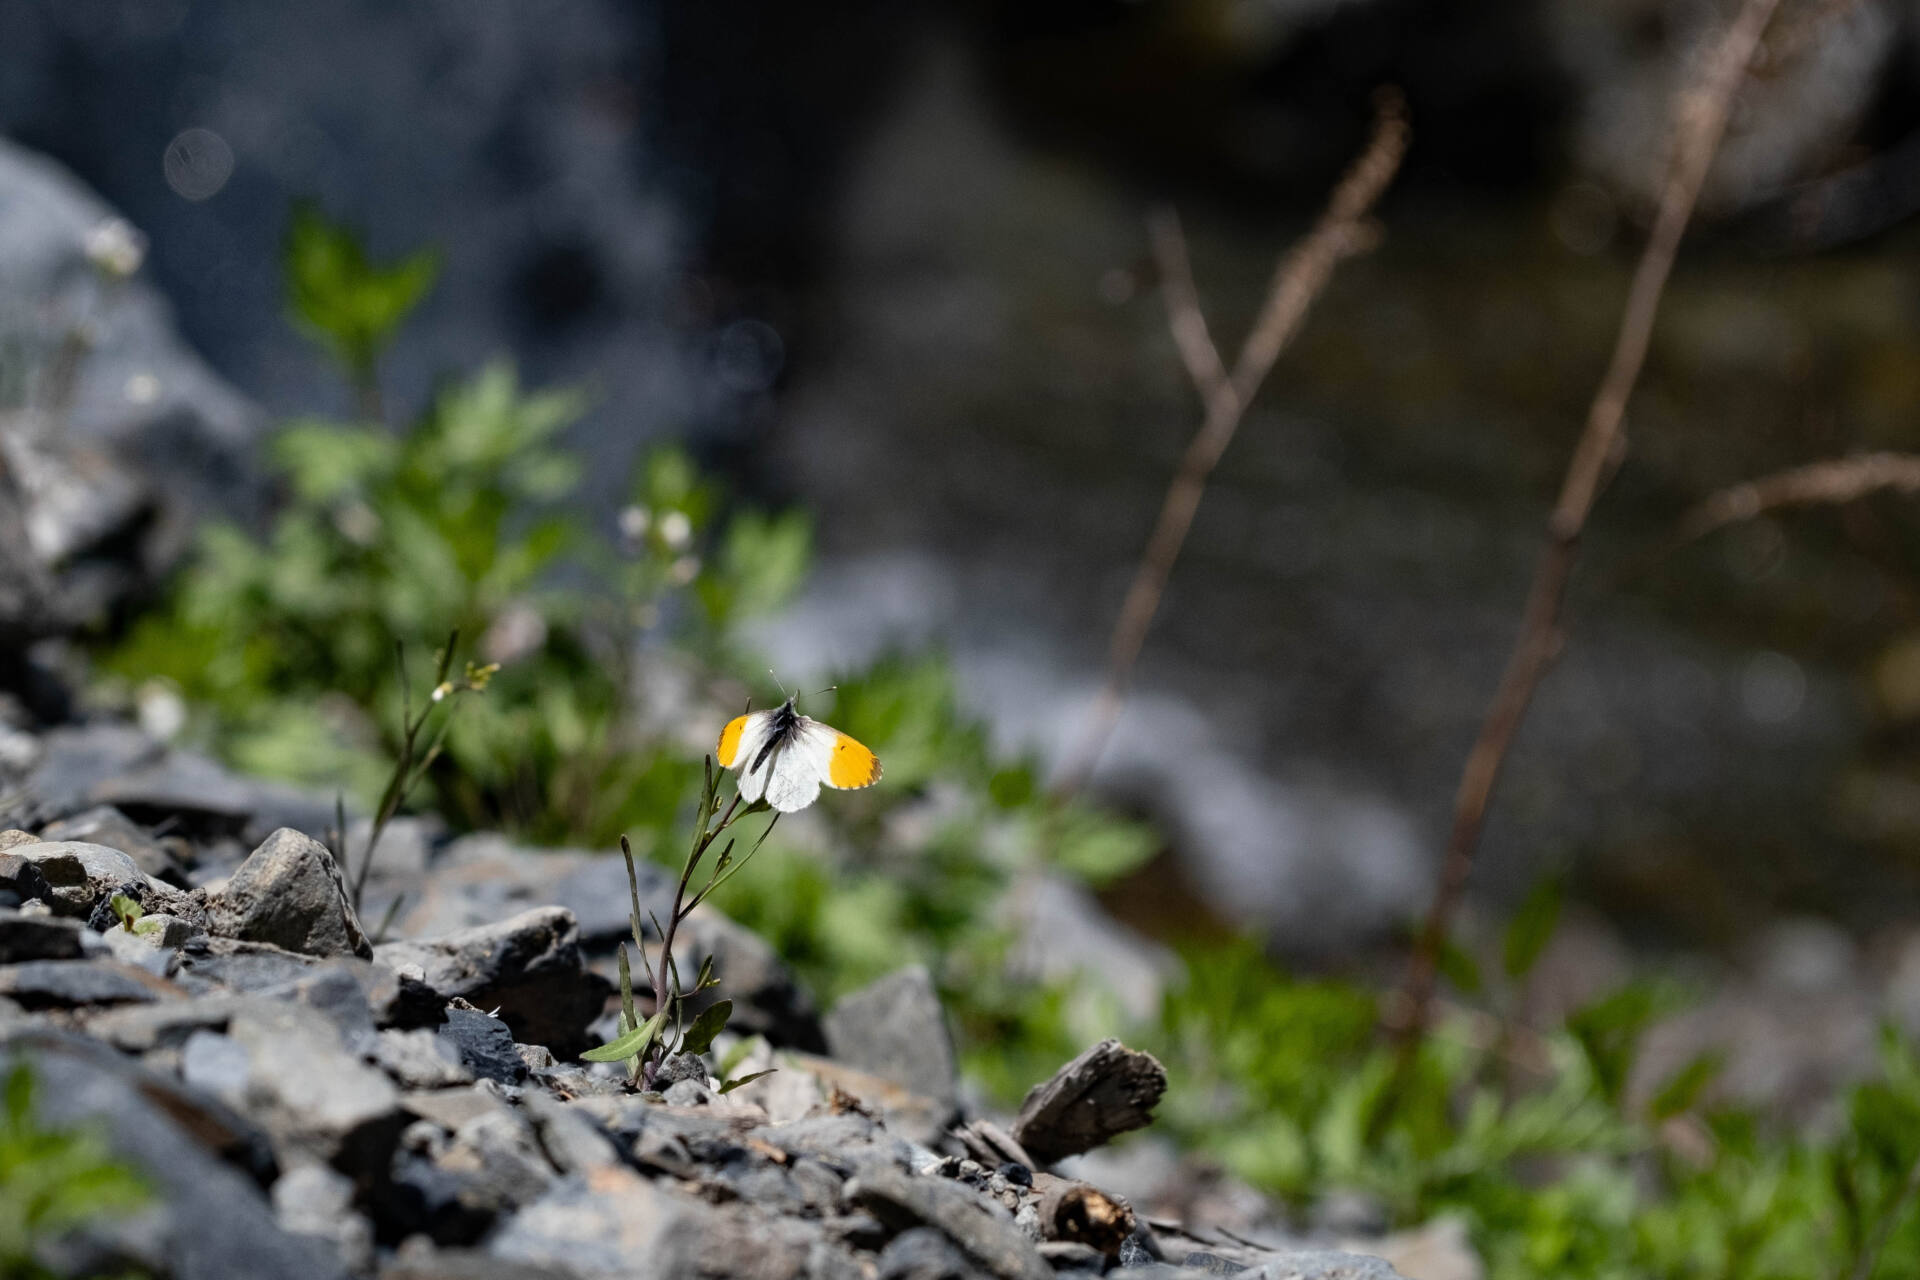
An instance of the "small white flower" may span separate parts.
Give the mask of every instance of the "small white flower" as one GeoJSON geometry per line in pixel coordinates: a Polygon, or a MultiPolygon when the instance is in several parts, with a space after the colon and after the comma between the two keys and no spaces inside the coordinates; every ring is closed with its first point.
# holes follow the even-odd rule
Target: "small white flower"
{"type": "Polygon", "coordinates": [[[132,276],[142,264],[146,248],[145,237],[125,219],[114,217],[98,223],[86,233],[83,243],[84,253],[96,267],[111,276],[125,278],[132,276]]]}
{"type": "Polygon", "coordinates": [[[685,547],[691,540],[692,529],[690,519],[684,512],[676,510],[666,513],[661,519],[659,525],[660,535],[669,548],[679,550],[685,547]]]}
{"type": "Polygon", "coordinates": [[[140,372],[129,376],[122,391],[128,403],[142,406],[154,404],[159,398],[162,388],[160,381],[155,375],[149,372],[140,372]]]}
{"type": "Polygon", "coordinates": [[[636,543],[646,535],[651,523],[651,514],[647,508],[638,504],[626,506],[619,514],[618,525],[622,537],[630,543],[636,543]]]}

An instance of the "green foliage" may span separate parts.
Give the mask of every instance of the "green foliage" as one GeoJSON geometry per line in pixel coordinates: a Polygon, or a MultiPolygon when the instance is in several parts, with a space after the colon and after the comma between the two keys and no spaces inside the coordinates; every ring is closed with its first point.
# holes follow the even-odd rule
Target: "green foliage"
{"type": "MultiPolygon", "coordinates": [[[[622,544],[601,536],[564,505],[581,467],[554,439],[581,407],[572,394],[523,392],[509,367],[497,364],[443,392],[414,426],[398,435],[376,426],[305,421],[287,428],[273,445],[289,493],[270,531],[258,538],[229,525],[213,525],[164,606],[139,620],[101,665],[130,680],[164,678],[177,686],[195,712],[194,736],[251,773],[346,789],[370,807],[380,795],[405,736],[405,691],[393,659],[396,642],[415,655],[433,653],[453,627],[500,669],[486,697],[463,712],[422,784],[432,804],[460,826],[500,826],[540,841],[610,842],[623,831],[658,834],[671,826],[698,771],[685,749],[636,733],[630,657],[649,637],[692,638],[667,621],[684,593],[703,590],[733,600],[731,618],[774,601],[775,586],[793,574],[748,562],[745,551],[703,563],[697,545],[715,501],[682,455],[668,449],[647,460],[635,496],[652,504],[652,532],[622,544]]],[[[804,521],[775,520],[782,562],[804,555],[804,521]]]]}
{"type": "Polygon", "coordinates": [[[283,261],[290,311],[295,323],[343,365],[358,388],[371,385],[379,356],[405,318],[427,293],[438,274],[437,254],[419,251],[388,267],[372,264],[358,238],[346,227],[329,221],[315,205],[303,205],[295,209],[286,238],[283,261]]]}
{"type": "Polygon", "coordinates": [[[34,1077],[25,1063],[15,1063],[0,1076],[0,1275],[12,1280],[53,1280],[37,1258],[37,1250],[96,1217],[135,1209],[147,1199],[148,1189],[130,1169],[112,1159],[102,1139],[88,1130],[45,1127],[33,1114],[34,1077]]]}
{"type": "MultiPolygon", "coordinates": [[[[1493,1280],[1688,1280],[1706,1275],[1755,1279],[1920,1275],[1920,1055],[1890,1030],[1883,1038],[1881,1078],[1850,1090],[1845,1103],[1848,1124],[1836,1137],[1796,1135],[1709,1097],[1720,1063],[1712,1054],[1688,1063],[1637,1105],[1627,1088],[1645,1028],[1681,999],[1670,986],[1636,983],[1596,1001],[1540,1040],[1545,1060],[1515,1069],[1512,1033],[1489,1035],[1483,1019],[1446,1017],[1421,1052],[1405,1093],[1379,1126],[1393,1055],[1375,1033],[1377,1009],[1368,990],[1348,983],[1298,980],[1270,966],[1252,945],[1189,952],[1187,982],[1169,995],[1159,1025],[1139,1034],[1167,1063],[1172,1081],[1162,1121],[1190,1145],[1244,1178],[1296,1204],[1343,1188],[1375,1194],[1402,1223],[1450,1212],[1465,1219],[1493,1280]]],[[[1528,922],[1509,930],[1502,953],[1511,960],[1515,935],[1538,927],[1528,922]]]]}

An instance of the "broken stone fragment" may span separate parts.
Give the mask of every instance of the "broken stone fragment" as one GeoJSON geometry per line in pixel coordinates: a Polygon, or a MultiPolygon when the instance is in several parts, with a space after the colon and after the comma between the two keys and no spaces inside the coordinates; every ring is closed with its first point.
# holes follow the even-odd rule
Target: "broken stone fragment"
{"type": "Polygon", "coordinates": [[[382,1169],[405,1119],[398,1092],[385,1075],[343,1047],[339,1028],[324,1012],[294,1004],[254,996],[238,1003],[228,1020],[226,1035],[246,1052],[244,1085],[218,1094],[264,1126],[284,1159],[296,1154],[325,1161],[352,1177],[371,1177],[382,1169]]]}
{"type": "Polygon", "coordinates": [[[286,827],[273,832],[224,884],[208,887],[207,911],[212,931],[227,937],[273,945],[289,951],[318,956],[350,954],[371,958],[373,948],[349,899],[342,874],[331,852],[317,840],[286,827]]]}
{"type": "Polygon", "coordinates": [[[389,943],[377,948],[375,961],[397,973],[414,977],[445,1001],[461,998],[480,1010],[497,1010],[515,1041],[549,1046],[559,1056],[571,1056],[591,1046],[585,1028],[600,1014],[611,991],[610,983],[584,969],[573,914],[562,908],[548,907],[527,911],[496,924],[462,929],[437,938],[389,943]]]}
{"type": "Polygon", "coordinates": [[[182,996],[184,992],[173,984],[132,966],[109,960],[37,960],[0,968],[0,993],[27,1010],[79,1008],[88,1006],[145,1003],[182,996]]]}

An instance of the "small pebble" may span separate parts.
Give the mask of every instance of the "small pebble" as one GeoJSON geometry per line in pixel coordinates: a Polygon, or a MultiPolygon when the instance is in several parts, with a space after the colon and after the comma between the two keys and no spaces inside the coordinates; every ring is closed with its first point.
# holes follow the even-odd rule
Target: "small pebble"
{"type": "Polygon", "coordinates": [[[1030,1187],[1034,1184],[1031,1170],[1023,1164],[1016,1162],[1009,1162],[1000,1166],[998,1173],[1009,1182],[1019,1186],[1030,1187]]]}

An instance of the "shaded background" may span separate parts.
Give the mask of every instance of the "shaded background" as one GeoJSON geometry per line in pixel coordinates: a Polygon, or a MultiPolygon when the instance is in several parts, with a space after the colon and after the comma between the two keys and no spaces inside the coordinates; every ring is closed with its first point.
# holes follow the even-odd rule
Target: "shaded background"
{"type": "MultiPolygon", "coordinates": [[[[1718,7],[1652,1],[1422,4],[1379,0],[1053,0],[1038,3],[618,4],[608,0],[256,5],[239,0],[0,0],[0,132],[68,166],[151,236],[150,271],[208,364],[273,417],[347,406],[341,389],[284,319],[277,255],[292,200],[308,197],[363,229],[379,255],[439,245],[442,280],[385,367],[391,405],[417,408],[441,374],[510,351],[531,383],[583,382],[597,405],[578,429],[609,522],[630,461],[648,441],[680,436],[764,499],[804,504],[817,515],[822,565],[805,597],[763,637],[791,682],[905,642],[943,645],[1005,741],[1059,751],[1088,705],[1124,582],[1197,411],[1164,328],[1141,219],[1159,201],[1182,209],[1216,336],[1235,344],[1272,270],[1361,139],[1375,85],[1405,87],[1416,144],[1383,209],[1383,248],[1343,269],[1245,424],[1206,498],[1098,785],[1166,825],[1176,849],[1110,904],[1149,929],[1218,916],[1263,922],[1285,949],[1315,954],[1389,936],[1425,900],[1457,770],[1511,637],[1545,511],[1609,347],[1678,85],[1718,7]]],[[[1640,942],[1733,945],[1777,914],[1825,916],[1867,938],[1911,912],[1920,882],[1920,538],[1897,498],[1745,525],[1615,581],[1695,499],[1743,478],[1852,449],[1906,447],[1915,433],[1916,16],[1908,4],[1790,5],[1740,115],[1668,298],[1629,426],[1635,452],[1594,520],[1568,657],[1548,682],[1500,792],[1477,890],[1499,903],[1553,870],[1640,942]]]]}

